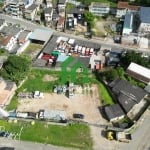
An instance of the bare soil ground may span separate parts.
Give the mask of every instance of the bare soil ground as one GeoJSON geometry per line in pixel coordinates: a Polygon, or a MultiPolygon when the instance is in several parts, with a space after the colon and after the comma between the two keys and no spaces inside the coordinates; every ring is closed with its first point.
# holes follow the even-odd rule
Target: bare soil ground
{"type": "Polygon", "coordinates": [[[63,94],[57,95],[59,94],[54,94],[44,93],[44,98],[42,99],[25,99],[19,100],[18,112],[19,111],[24,111],[22,112],[30,111],[37,112],[41,109],[61,110],[62,110],[66,111],[67,115],[68,118],[72,118],[72,114],[75,113],[80,113],[85,115],[85,119],[84,120],[91,123],[97,123],[99,120],[101,116],[98,107],[100,106],[100,102],[99,97],[97,86],[96,85],[92,87],[92,93],[88,92],[88,91],[86,88],[83,95],[82,90],[81,91],[79,87],[77,93],[72,98],[68,98],[63,94]]]}
{"type": "Polygon", "coordinates": [[[43,80],[44,82],[49,81],[54,81],[58,79],[58,78],[47,74],[45,76],[44,74],[43,80]]]}
{"type": "MultiPolygon", "coordinates": [[[[93,87],[84,88],[84,90],[80,87],[77,88],[76,93],[73,97],[69,99],[63,94],[57,95],[59,94],[54,94],[44,93],[44,98],[42,99],[23,99],[19,100],[19,102],[18,111],[27,112],[25,111],[30,111],[37,112],[41,109],[61,110],[62,110],[66,111],[67,115],[68,118],[72,118],[72,114],[75,113],[81,113],[85,115],[84,121],[95,124],[100,124],[104,125],[108,122],[104,119],[103,119],[98,108],[101,104],[100,102],[98,89],[96,85],[91,86],[93,87]],[[88,92],[92,90],[92,93],[88,92]]],[[[115,141],[108,141],[102,134],[102,130],[104,129],[100,127],[90,126],[91,132],[91,136],[93,139],[94,144],[93,149],[96,150],[116,150],[119,145],[119,143],[115,141]]]]}

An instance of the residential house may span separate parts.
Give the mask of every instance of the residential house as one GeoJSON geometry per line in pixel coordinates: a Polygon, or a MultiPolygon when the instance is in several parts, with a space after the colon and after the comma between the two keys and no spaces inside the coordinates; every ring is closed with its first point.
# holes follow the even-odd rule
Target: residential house
{"type": "Polygon", "coordinates": [[[59,15],[63,16],[64,17],[65,16],[65,12],[66,4],[67,0],[58,0],[58,3],[57,3],[59,15]]]}
{"type": "Polygon", "coordinates": [[[31,32],[32,31],[25,30],[23,31],[22,31],[18,37],[18,44],[20,45],[24,44],[27,40],[31,32]]]}
{"type": "Polygon", "coordinates": [[[115,66],[119,64],[120,63],[120,59],[122,54],[122,50],[118,49],[114,49],[113,51],[113,48],[110,52],[106,53],[106,65],[111,66],[115,66]]]}
{"type": "Polygon", "coordinates": [[[132,61],[127,69],[127,71],[126,71],[128,75],[134,78],[147,84],[150,82],[150,69],[147,68],[137,64],[133,62],[132,61]]]}
{"type": "Polygon", "coordinates": [[[119,104],[112,104],[114,105],[106,106],[105,106],[104,110],[108,119],[108,120],[112,122],[117,121],[125,117],[125,113],[124,112],[120,106],[119,104]]]}
{"type": "Polygon", "coordinates": [[[15,92],[16,88],[17,88],[15,83],[13,82],[3,80],[5,79],[0,78],[0,107],[3,107],[9,104],[11,99],[15,92]]]}
{"type": "Polygon", "coordinates": [[[132,34],[133,28],[133,14],[131,13],[127,13],[125,16],[123,28],[122,35],[130,35],[131,32],[132,34]]]}
{"type": "Polygon", "coordinates": [[[113,93],[116,97],[118,103],[120,104],[124,111],[127,115],[128,117],[133,118],[134,118],[133,114],[136,115],[139,113],[146,101],[145,102],[145,98],[149,95],[148,94],[144,89],[138,87],[131,84],[127,81],[123,80],[119,78],[115,80],[109,84],[109,86],[111,89],[113,93]],[[135,109],[136,107],[136,111],[135,109]]]}
{"type": "Polygon", "coordinates": [[[149,33],[150,31],[150,7],[141,7],[140,10],[139,14],[140,20],[139,33],[149,33]]]}
{"type": "Polygon", "coordinates": [[[12,15],[13,16],[19,17],[22,16],[22,11],[23,11],[31,5],[32,5],[34,0],[7,0],[6,3],[6,8],[5,9],[6,13],[8,13],[12,15]]]}
{"type": "Polygon", "coordinates": [[[117,10],[116,17],[119,18],[123,17],[127,14],[125,13],[135,13],[139,11],[140,7],[141,6],[129,5],[128,2],[119,1],[117,6],[117,10]]]}
{"type": "Polygon", "coordinates": [[[96,2],[92,2],[90,6],[89,7],[89,12],[90,12],[95,15],[98,16],[103,16],[108,14],[110,10],[110,7],[109,3],[102,3],[96,2]]]}
{"type": "Polygon", "coordinates": [[[46,0],[46,7],[49,8],[49,7],[53,7],[52,2],[52,0],[46,0]]]}
{"type": "Polygon", "coordinates": [[[32,21],[34,20],[37,13],[37,9],[38,9],[36,4],[33,4],[27,8],[24,12],[23,14],[24,18],[25,18],[32,21]]]}
{"type": "Polygon", "coordinates": [[[11,35],[7,35],[9,36],[5,36],[0,42],[1,48],[4,48],[8,50],[9,51],[11,51],[14,46],[15,42],[15,40],[13,36],[11,35]]]}
{"type": "Polygon", "coordinates": [[[45,8],[44,11],[45,22],[48,23],[50,23],[52,21],[53,9],[52,7],[47,7],[49,8],[45,8]]]}
{"type": "Polygon", "coordinates": [[[2,38],[0,44],[1,42],[1,47],[7,49],[9,51],[11,51],[14,46],[17,42],[17,39],[21,31],[21,29],[15,26],[5,26],[1,29],[3,30],[0,30],[0,34],[4,37],[2,38]]]}
{"type": "Polygon", "coordinates": [[[84,25],[84,18],[83,20],[84,16],[84,9],[82,9],[79,7],[74,7],[68,11],[67,12],[67,19],[66,23],[67,21],[67,26],[68,28],[72,28],[78,24],[78,23],[84,25]]]}
{"type": "Polygon", "coordinates": [[[57,22],[57,28],[56,26],[57,30],[62,31],[64,28],[65,21],[65,17],[61,16],[59,16],[59,18],[57,22]]]}

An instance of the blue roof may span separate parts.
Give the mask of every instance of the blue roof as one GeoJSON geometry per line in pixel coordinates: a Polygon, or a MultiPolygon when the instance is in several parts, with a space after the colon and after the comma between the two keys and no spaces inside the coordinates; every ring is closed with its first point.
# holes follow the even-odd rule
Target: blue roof
{"type": "Polygon", "coordinates": [[[150,23],[150,7],[141,7],[140,10],[140,19],[142,23],[150,23]]]}
{"type": "Polygon", "coordinates": [[[133,14],[126,14],[125,17],[124,24],[124,28],[132,29],[130,28],[132,28],[132,24],[133,18],[132,20],[133,14]]]}
{"type": "Polygon", "coordinates": [[[70,56],[60,55],[59,55],[57,59],[57,62],[63,62],[70,56]]]}

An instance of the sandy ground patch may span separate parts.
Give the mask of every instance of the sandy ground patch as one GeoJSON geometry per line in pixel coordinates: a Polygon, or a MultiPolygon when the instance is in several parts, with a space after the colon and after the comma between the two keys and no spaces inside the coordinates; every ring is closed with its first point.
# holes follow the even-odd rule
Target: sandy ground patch
{"type": "Polygon", "coordinates": [[[58,78],[47,74],[45,75],[44,76],[42,80],[45,82],[48,81],[54,81],[58,79],[58,78]]]}
{"type": "Polygon", "coordinates": [[[75,113],[80,113],[85,115],[85,119],[83,120],[93,123],[97,123],[99,120],[101,116],[98,108],[100,105],[99,95],[98,93],[97,86],[94,86],[93,88],[92,86],[93,92],[92,94],[89,92],[85,94],[75,94],[72,98],[68,98],[63,94],[57,95],[59,94],[54,94],[44,93],[44,98],[42,99],[23,99],[19,100],[18,112],[19,111],[25,111],[23,112],[30,111],[37,112],[41,109],[61,110],[62,110],[66,111],[67,115],[68,118],[72,118],[72,114],[75,113]]]}

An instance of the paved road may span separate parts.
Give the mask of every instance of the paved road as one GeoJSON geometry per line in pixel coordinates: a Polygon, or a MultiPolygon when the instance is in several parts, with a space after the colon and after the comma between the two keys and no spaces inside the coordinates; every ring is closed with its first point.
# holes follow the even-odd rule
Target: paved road
{"type": "MultiPolygon", "coordinates": [[[[55,31],[54,32],[54,34],[59,35],[63,35],[79,39],[85,40],[85,41],[97,43],[101,45],[108,46],[116,48],[126,49],[133,50],[133,47],[126,46],[118,44],[116,44],[113,42],[114,41],[110,39],[106,40],[101,39],[103,38],[98,38],[86,39],[82,36],[78,36],[71,34],[69,34],[61,32],[56,31],[52,29],[51,30],[55,31]]],[[[14,17],[3,14],[0,14],[0,19],[4,19],[8,22],[16,24],[20,24],[23,27],[32,31],[37,28],[46,29],[51,29],[47,27],[42,26],[38,24],[35,24],[29,21],[22,19],[18,18],[14,18],[14,17]]],[[[144,49],[134,48],[135,50],[140,51],[150,52],[149,50],[144,49]]]]}
{"type": "Polygon", "coordinates": [[[144,119],[140,124],[140,125],[134,132],[132,136],[133,140],[129,143],[128,143],[118,149],[123,150],[150,150],[150,141],[149,143],[150,137],[150,112],[148,109],[148,111],[145,118],[144,119]]]}
{"type": "Polygon", "coordinates": [[[0,149],[3,147],[14,147],[15,149],[16,150],[76,150],[78,149],[66,148],[60,147],[51,145],[47,145],[38,143],[29,142],[21,141],[11,140],[4,138],[0,138],[0,149]]]}

